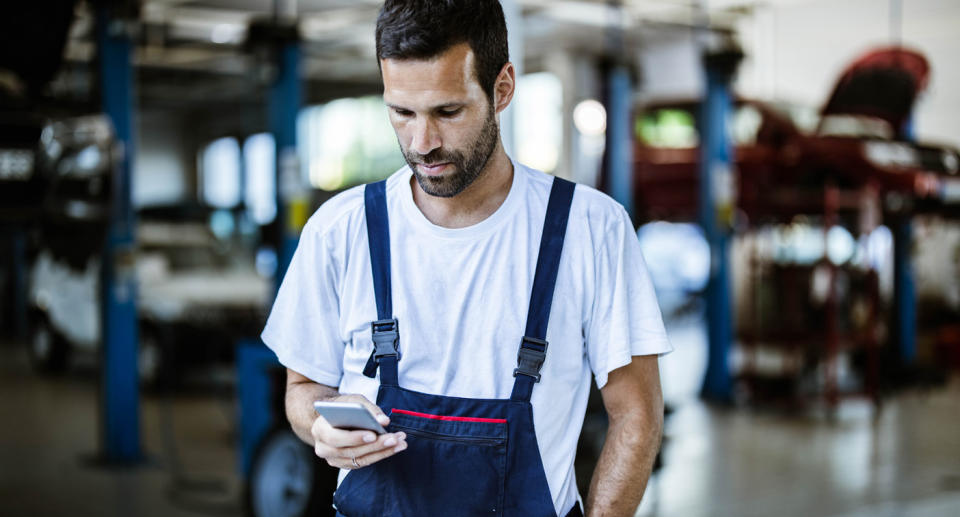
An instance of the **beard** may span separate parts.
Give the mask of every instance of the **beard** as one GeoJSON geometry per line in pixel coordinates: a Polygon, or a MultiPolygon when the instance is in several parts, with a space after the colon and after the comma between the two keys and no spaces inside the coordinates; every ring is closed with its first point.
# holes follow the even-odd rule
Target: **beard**
{"type": "Polygon", "coordinates": [[[494,109],[491,107],[478,137],[466,151],[450,150],[438,148],[425,155],[401,148],[405,159],[412,170],[422,190],[431,196],[448,198],[456,196],[476,181],[482,174],[497,145],[499,132],[494,109]],[[429,176],[420,172],[417,165],[431,165],[439,163],[449,163],[450,172],[437,176],[429,176]]]}

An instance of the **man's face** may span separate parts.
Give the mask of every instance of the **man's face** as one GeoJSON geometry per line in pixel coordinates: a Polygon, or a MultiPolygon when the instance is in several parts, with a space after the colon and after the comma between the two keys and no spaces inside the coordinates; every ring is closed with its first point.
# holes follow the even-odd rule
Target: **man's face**
{"type": "Polygon", "coordinates": [[[428,194],[440,197],[453,197],[469,187],[483,172],[499,141],[499,129],[494,108],[476,79],[474,55],[468,44],[464,43],[453,47],[431,60],[381,60],[381,66],[384,84],[384,99],[402,151],[420,186],[428,194]]]}

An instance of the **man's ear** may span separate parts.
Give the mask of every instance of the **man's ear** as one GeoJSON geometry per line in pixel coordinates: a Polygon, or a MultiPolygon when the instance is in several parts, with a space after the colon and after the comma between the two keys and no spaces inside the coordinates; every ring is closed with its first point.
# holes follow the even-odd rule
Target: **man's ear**
{"type": "Polygon", "coordinates": [[[498,114],[508,107],[514,95],[516,83],[515,68],[511,62],[507,62],[500,71],[496,79],[494,87],[494,100],[496,111],[498,114]]]}

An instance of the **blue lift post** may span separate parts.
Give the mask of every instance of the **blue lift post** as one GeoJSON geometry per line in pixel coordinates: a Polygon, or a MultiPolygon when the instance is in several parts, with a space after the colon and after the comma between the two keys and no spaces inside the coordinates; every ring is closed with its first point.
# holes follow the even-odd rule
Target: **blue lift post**
{"type": "Polygon", "coordinates": [[[99,54],[99,72],[102,109],[110,117],[121,152],[114,169],[111,214],[102,265],[101,290],[102,327],[103,332],[101,394],[102,442],[101,446],[102,460],[109,464],[132,464],[141,461],[139,386],[137,357],[138,337],[136,302],[135,251],[135,222],[131,196],[132,163],[135,151],[134,100],[132,46],[129,21],[116,17],[108,7],[100,6],[96,16],[96,35],[99,54]]]}
{"type": "MultiPolygon", "coordinates": [[[[908,367],[914,363],[916,356],[916,302],[915,285],[912,265],[911,252],[913,237],[913,228],[910,210],[905,210],[892,224],[894,251],[894,308],[895,318],[894,325],[896,341],[902,366],[908,367]]],[[[909,118],[901,131],[906,140],[915,140],[913,121],[909,118]]]]}
{"type": "Polygon", "coordinates": [[[893,223],[894,267],[894,302],[896,338],[899,351],[899,358],[902,366],[909,366],[914,362],[916,354],[916,299],[911,254],[913,231],[911,217],[904,215],[893,223]]]}
{"type": "Polygon", "coordinates": [[[632,104],[633,90],[630,70],[624,65],[615,65],[609,68],[607,77],[608,111],[607,144],[609,148],[606,156],[610,182],[610,195],[626,209],[632,218],[634,214],[632,181],[633,169],[633,132],[632,120],[633,108],[632,104]]]}
{"type": "MultiPolygon", "coordinates": [[[[277,269],[275,277],[275,291],[278,290],[298,244],[300,233],[307,218],[308,196],[302,182],[297,150],[297,118],[302,105],[301,66],[301,47],[296,19],[290,18],[284,20],[277,17],[265,20],[256,20],[250,25],[248,46],[259,56],[263,70],[269,71],[268,121],[275,140],[276,155],[277,207],[276,223],[279,233],[277,244],[277,269]]],[[[281,365],[274,354],[259,339],[241,341],[237,345],[238,394],[240,409],[239,433],[240,465],[241,472],[248,480],[257,448],[275,424],[274,397],[271,376],[281,365]]]]}
{"type": "Polygon", "coordinates": [[[624,207],[632,218],[634,214],[633,191],[632,187],[634,163],[633,156],[633,89],[631,69],[623,28],[623,23],[626,16],[622,0],[607,0],[609,17],[605,31],[605,48],[608,56],[603,65],[605,76],[605,89],[607,117],[607,127],[605,160],[604,164],[609,182],[609,194],[624,207]]]}
{"type": "Polygon", "coordinates": [[[733,394],[729,362],[729,354],[732,342],[734,313],[731,286],[730,247],[733,218],[733,203],[735,184],[733,147],[726,127],[732,110],[730,85],[743,53],[738,49],[731,48],[705,54],[703,61],[706,73],[706,90],[700,121],[701,147],[699,193],[699,212],[700,222],[711,251],[711,267],[706,293],[706,308],[708,343],[708,361],[701,394],[706,399],[722,403],[732,402],[733,394]]]}
{"type": "Polygon", "coordinates": [[[281,283],[299,240],[299,235],[306,220],[307,202],[302,180],[297,150],[297,119],[301,106],[302,100],[300,73],[301,50],[299,41],[293,37],[286,40],[277,41],[276,56],[277,73],[270,90],[269,113],[270,126],[276,142],[277,208],[277,217],[282,232],[278,251],[278,267],[276,277],[277,289],[281,283]]]}

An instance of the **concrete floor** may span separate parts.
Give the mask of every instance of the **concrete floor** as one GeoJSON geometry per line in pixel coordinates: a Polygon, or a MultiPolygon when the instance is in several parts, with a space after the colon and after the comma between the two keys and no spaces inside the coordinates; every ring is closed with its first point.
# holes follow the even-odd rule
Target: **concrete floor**
{"type": "Polygon", "coordinates": [[[43,378],[31,371],[23,347],[0,346],[0,516],[153,516],[242,515],[240,502],[242,493],[235,450],[233,392],[209,385],[167,398],[147,395],[142,400],[142,439],[147,461],[137,468],[97,467],[95,459],[98,448],[97,377],[93,366],[77,367],[63,377],[43,378]]]}
{"type": "Polygon", "coordinates": [[[960,408],[960,379],[956,379],[947,388],[934,393],[901,395],[887,402],[878,416],[867,402],[845,402],[834,421],[813,415],[789,415],[738,410],[720,410],[697,403],[686,404],[670,417],[667,426],[668,443],[664,451],[664,468],[653,480],[638,514],[642,516],[880,516],[960,516],[960,430],[956,414],[960,408]]]}
{"type": "MultiPolygon", "coordinates": [[[[668,419],[664,469],[652,479],[638,516],[726,516],[923,517],[960,516],[960,378],[946,387],[930,393],[907,393],[888,400],[879,416],[867,404],[845,403],[836,419],[712,408],[691,397],[676,397],[677,411],[668,419]]],[[[156,516],[241,515],[242,486],[237,473],[232,392],[219,384],[197,387],[169,398],[144,397],[142,405],[143,443],[150,461],[140,468],[106,469],[89,465],[88,459],[97,447],[96,375],[91,368],[80,368],[59,379],[41,378],[30,371],[22,347],[0,346],[0,516],[156,516]]],[[[681,339],[673,361],[692,360],[681,339]]],[[[677,367],[668,361],[665,370],[677,367]]]]}

